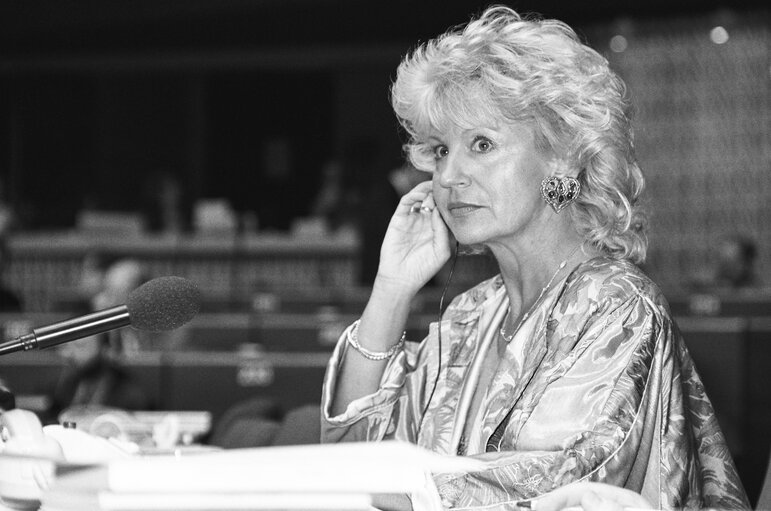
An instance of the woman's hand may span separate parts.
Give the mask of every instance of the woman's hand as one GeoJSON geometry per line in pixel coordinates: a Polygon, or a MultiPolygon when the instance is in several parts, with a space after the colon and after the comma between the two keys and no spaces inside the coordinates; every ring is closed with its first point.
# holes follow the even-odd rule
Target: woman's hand
{"type": "MultiPolygon", "coordinates": [[[[424,284],[433,277],[450,256],[449,233],[436,207],[431,191],[431,182],[423,182],[403,196],[391,220],[381,247],[380,264],[370,297],[360,319],[357,329],[357,338],[361,347],[373,352],[387,352],[398,343],[403,334],[409,313],[411,300],[424,284]]],[[[377,391],[388,360],[375,360],[354,349],[349,349],[339,373],[334,396],[330,408],[333,416],[343,413],[353,401],[377,391]]],[[[401,509],[396,502],[391,502],[388,509],[401,509]]]]}
{"type": "Polygon", "coordinates": [[[379,268],[377,278],[379,283],[400,286],[402,290],[415,293],[427,283],[441,268],[451,255],[449,232],[436,207],[431,189],[432,185],[430,180],[419,184],[401,198],[400,202],[390,222],[381,248],[379,268]]]}
{"type": "MultiPolygon", "coordinates": [[[[423,182],[403,196],[391,220],[381,247],[380,264],[371,295],[358,324],[357,336],[360,346],[373,352],[386,352],[396,345],[403,334],[410,310],[411,299],[429,279],[433,277],[450,256],[449,233],[440,216],[431,193],[431,182],[423,182]]],[[[332,415],[338,415],[344,412],[352,401],[377,391],[388,360],[374,360],[351,348],[339,373],[335,392],[331,405],[332,415]]]]}
{"type": "Polygon", "coordinates": [[[587,482],[581,482],[567,485],[532,500],[530,507],[539,511],[558,511],[566,509],[574,509],[580,506],[585,511],[613,511],[653,509],[652,505],[639,494],[630,490],[603,483],[587,482]]]}

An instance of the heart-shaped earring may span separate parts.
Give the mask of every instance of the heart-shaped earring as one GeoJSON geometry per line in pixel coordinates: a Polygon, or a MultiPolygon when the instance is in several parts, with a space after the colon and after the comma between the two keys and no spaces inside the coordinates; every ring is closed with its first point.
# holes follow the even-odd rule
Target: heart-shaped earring
{"type": "Polygon", "coordinates": [[[580,193],[581,189],[580,182],[575,178],[569,176],[561,177],[551,176],[544,179],[541,184],[541,194],[546,203],[550,205],[557,214],[576,199],[580,193]]]}

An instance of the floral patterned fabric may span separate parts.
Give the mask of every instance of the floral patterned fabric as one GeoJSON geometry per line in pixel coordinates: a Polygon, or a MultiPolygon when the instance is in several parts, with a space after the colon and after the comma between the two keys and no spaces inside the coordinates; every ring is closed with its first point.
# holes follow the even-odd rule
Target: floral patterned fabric
{"type": "Polygon", "coordinates": [[[402,439],[442,454],[463,454],[485,461],[485,471],[435,476],[444,505],[451,509],[513,509],[515,501],[532,498],[577,480],[604,482],[637,491],[659,509],[703,508],[748,509],[749,504],[702,384],[659,288],[632,263],[597,257],[578,266],[566,279],[552,288],[506,348],[475,416],[468,414],[487,348],[494,345],[497,332],[509,303],[500,276],[486,281],[456,298],[422,343],[409,343],[403,352],[392,358],[382,378],[379,391],[352,402],[344,413],[333,418],[329,412],[337,375],[348,347],[341,338],[328,365],[323,394],[322,440],[327,442],[402,439]],[[485,446],[498,427],[498,451],[485,446]]]}

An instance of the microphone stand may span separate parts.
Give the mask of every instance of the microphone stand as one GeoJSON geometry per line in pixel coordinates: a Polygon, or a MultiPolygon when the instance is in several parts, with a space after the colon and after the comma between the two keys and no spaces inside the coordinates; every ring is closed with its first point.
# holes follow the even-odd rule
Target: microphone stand
{"type": "Polygon", "coordinates": [[[128,308],[124,305],[120,305],[42,327],[33,329],[32,333],[23,335],[13,340],[0,344],[0,356],[17,351],[27,351],[33,349],[43,349],[63,343],[131,325],[128,308]]]}

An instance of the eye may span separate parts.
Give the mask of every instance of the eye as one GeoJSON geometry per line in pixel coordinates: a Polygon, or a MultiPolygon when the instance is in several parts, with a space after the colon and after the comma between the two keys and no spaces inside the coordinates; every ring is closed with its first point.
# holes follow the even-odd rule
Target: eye
{"type": "Polygon", "coordinates": [[[484,153],[490,152],[493,148],[493,143],[485,137],[479,136],[474,139],[471,147],[473,151],[484,153]]]}
{"type": "Polygon", "coordinates": [[[434,157],[437,160],[441,159],[447,156],[449,152],[447,146],[443,145],[438,145],[433,147],[433,151],[434,157]]]}

